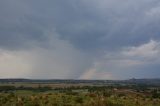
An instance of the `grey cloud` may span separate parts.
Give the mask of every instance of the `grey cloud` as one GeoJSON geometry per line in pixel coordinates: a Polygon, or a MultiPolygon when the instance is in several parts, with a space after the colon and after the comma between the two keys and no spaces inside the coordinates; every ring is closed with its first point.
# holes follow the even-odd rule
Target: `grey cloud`
{"type": "MultiPolygon", "coordinates": [[[[104,57],[106,50],[107,52],[118,53],[123,48],[136,46],[144,44],[148,42],[152,39],[160,40],[159,33],[160,11],[159,13],[160,1],[158,0],[121,0],[123,1],[115,0],[103,0],[99,1],[95,0],[40,0],[24,0],[26,1],[16,0],[13,1],[9,0],[0,0],[0,48],[12,51],[16,50],[20,51],[30,49],[27,51],[32,51],[34,48],[37,55],[37,59],[33,60],[33,67],[32,72],[33,76],[38,72],[33,70],[40,70],[39,73],[43,73],[43,70],[50,70],[46,73],[51,73],[56,72],[55,70],[59,70],[57,76],[65,72],[65,68],[63,69],[60,68],[61,65],[66,66],[66,70],[70,70],[66,76],[67,77],[73,77],[68,75],[71,74],[75,74],[72,76],[75,78],[82,75],[86,70],[91,68],[96,61],[104,57]],[[57,66],[52,67],[52,63],[59,65],[57,66]],[[36,48],[41,48],[40,51],[36,48]],[[69,60],[70,64],[67,65],[69,60]],[[67,47],[64,45],[68,45],[67,47]],[[56,58],[54,62],[55,56],[56,58]],[[65,56],[67,59],[65,60],[65,56]],[[46,61],[46,63],[42,61],[46,61]]],[[[33,51],[33,55],[36,58],[36,54],[35,55],[33,51]]]]}
{"type": "MultiPolygon", "coordinates": [[[[125,46],[130,46],[135,45],[142,44],[149,41],[151,38],[154,39],[159,39],[158,32],[159,34],[159,24],[158,26],[159,19],[155,20],[154,18],[150,18],[145,14],[153,8],[160,6],[159,5],[159,1],[155,0],[153,1],[149,0],[137,1],[126,0],[122,1],[113,1],[109,0],[105,1],[91,1],[87,0],[89,1],[81,1],[79,4],[83,5],[80,8],[79,5],[75,2],[73,3],[76,8],[77,9],[73,8],[74,11],[65,12],[65,13],[61,10],[59,14],[65,14],[63,18],[60,20],[57,17],[56,22],[56,26],[57,24],[56,30],[60,35],[61,40],[62,39],[69,40],[74,46],[82,50],[87,50],[93,52],[94,51],[105,49],[116,49],[125,46]],[[59,21],[63,21],[61,25],[61,22],[59,25],[59,21]]],[[[65,10],[68,8],[60,8],[65,10]]]]}
{"type": "Polygon", "coordinates": [[[98,73],[103,73],[108,72],[108,75],[110,75],[110,77],[114,79],[118,78],[123,79],[135,77],[138,78],[152,78],[156,77],[159,78],[160,76],[159,72],[158,72],[160,61],[159,55],[160,51],[160,45],[159,41],[154,41],[152,40],[147,43],[137,46],[133,46],[119,50],[118,52],[111,52],[107,51],[105,56],[103,58],[99,58],[94,64],[96,64],[91,68],[92,72],[91,70],[93,76],[90,78],[94,78],[95,74],[98,73]],[[97,71],[94,71],[95,70],[97,71]]]}
{"type": "Polygon", "coordinates": [[[83,1],[74,0],[64,1],[66,0],[58,1],[44,1],[40,0],[37,4],[37,1],[19,1],[13,2],[8,0],[2,1],[1,5],[6,5],[1,7],[1,23],[1,40],[2,40],[1,45],[6,46],[10,41],[13,45],[24,44],[25,46],[25,42],[32,40],[40,42],[44,42],[47,40],[47,36],[44,35],[45,31],[54,29],[59,34],[59,38],[67,40],[71,43],[77,48],[84,50],[92,51],[97,51],[97,49],[110,49],[117,48],[128,45],[133,45],[145,43],[151,39],[159,39],[158,32],[159,34],[159,19],[155,20],[154,17],[150,18],[145,14],[152,9],[159,6],[159,1],[155,0],[147,0],[137,1],[128,0],[120,1],[106,0],[98,1],[92,0],[94,1],[86,0],[88,1],[81,0],[83,1]],[[6,43],[4,41],[5,39],[6,43]]]}

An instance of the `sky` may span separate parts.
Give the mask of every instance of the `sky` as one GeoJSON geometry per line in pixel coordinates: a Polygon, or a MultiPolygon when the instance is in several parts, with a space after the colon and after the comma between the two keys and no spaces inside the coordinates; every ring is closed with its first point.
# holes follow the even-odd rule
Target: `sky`
{"type": "Polygon", "coordinates": [[[0,0],[0,78],[21,78],[44,79],[112,79],[114,80],[119,79],[142,78],[160,78],[160,0],[0,0]]]}

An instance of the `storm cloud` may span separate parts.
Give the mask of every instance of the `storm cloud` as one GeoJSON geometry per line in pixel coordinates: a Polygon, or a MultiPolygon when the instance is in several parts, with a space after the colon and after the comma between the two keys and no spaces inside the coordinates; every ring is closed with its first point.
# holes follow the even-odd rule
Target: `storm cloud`
{"type": "Polygon", "coordinates": [[[135,77],[142,78],[149,78],[160,77],[159,69],[160,63],[159,52],[160,54],[160,35],[159,37],[160,29],[160,1],[156,0],[102,0],[99,1],[95,0],[32,0],[1,0],[0,3],[0,73],[0,78],[10,77],[39,78],[49,78],[90,79],[123,79],[135,77]]]}

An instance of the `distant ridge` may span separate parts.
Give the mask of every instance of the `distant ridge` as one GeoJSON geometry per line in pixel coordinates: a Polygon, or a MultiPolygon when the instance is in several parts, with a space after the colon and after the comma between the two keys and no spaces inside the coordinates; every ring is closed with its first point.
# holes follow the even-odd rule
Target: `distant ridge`
{"type": "Polygon", "coordinates": [[[80,83],[85,83],[100,84],[105,84],[103,85],[110,83],[124,83],[143,84],[156,85],[160,85],[160,78],[146,79],[137,79],[133,78],[128,80],[86,80],[80,79],[82,80],[70,79],[33,79],[17,78],[8,78],[6,79],[0,79],[0,83],[14,83],[19,82],[38,83],[77,83],[75,84],[80,83]]]}

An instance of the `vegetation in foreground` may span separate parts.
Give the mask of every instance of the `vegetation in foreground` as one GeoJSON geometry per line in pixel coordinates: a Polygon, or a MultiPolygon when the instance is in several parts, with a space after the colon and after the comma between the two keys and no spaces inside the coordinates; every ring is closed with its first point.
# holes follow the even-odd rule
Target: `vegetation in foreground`
{"type": "Polygon", "coordinates": [[[29,84],[32,86],[28,87],[22,86],[5,85],[1,84],[0,87],[0,106],[160,106],[160,88],[159,86],[155,86],[137,85],[139,84],[131,85],[119,85],[97,86],[78,86],[63,86],[56,88],[53,85],[51,86],[42,84],[37,87],[36,88],[34,84],[29,84]]]}

